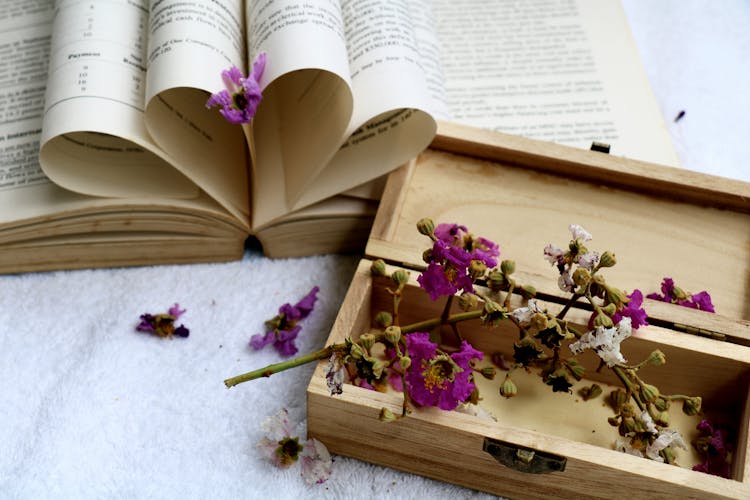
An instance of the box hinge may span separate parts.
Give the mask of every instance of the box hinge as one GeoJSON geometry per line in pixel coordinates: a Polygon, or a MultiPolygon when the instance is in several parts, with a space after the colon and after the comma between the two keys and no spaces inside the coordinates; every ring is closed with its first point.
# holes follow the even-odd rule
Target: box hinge
{"type": "Polygon", "coordinates": [[[694,335],[710,338],[715,340],[726,341],[727,339],[726,335],[722,333],[706,329],[678,323],[674,323],[673,328],[678,331],[694,335]]]}
{"type": "Polygon", "coordinates": [[[566,462],[566,458],[552,454],[485,437],[483,444],[483,450],[491,455],[501,464],[512,469],[520,472],[538,474],[554,472],[561,472],[565,470],[566,462]]]}

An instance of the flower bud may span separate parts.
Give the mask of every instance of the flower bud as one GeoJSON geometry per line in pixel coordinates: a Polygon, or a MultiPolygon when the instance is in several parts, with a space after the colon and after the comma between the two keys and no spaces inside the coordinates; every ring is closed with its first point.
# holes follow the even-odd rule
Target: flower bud
{"type": "Polygon", "coordinates": [[[691,397],[684,400],[682,410],[686,415],[693,416],[700,413],[702,404],[702,397],[691,397]]]}
{"type": "Polygon", "coordinates": [[[486,379],[490,380],[494,380],[497,371],[495,367],[493,366],[488,366],[481,368],[480,372],[482,376],[486,379]]]}
{"type": "Polygon", "coordinates": [[[509,398],[513,397],[517,395],[518,389],[516,385],[512,380],[509,375],[506,375],[505,379],[499,390],[501,396],[506,397],[504,398],[509,398]]]}
{"type": "Polygon", "coordinates": [[[674,287],[671,296],[674,299],[678,301],[685,300],[688,298],[687,293],[679,287],[675,286],[674,287]]]}
{"type": "Polygon", "coordinates": [[[373,276],[386,276],[386,266],[385,262],[381,259],[376,259],[378,260],[373,261],[371,265],[370,271],[373,276]]]}
{"type": "Polygon", "coordinates": [[[392,325],[393,322],[393,318],[392,314],[386,311],[380,311],[375,317],[374,322],[377,327],[382,328],[386,328],[392,325]]]}
{"type": "Polygon", "coordinates": [[[523,285],[522,287],[521,285],[519,292],[523,298],[527,300],[535,297],[537,292],[535,288],[533,286],[529,285],[523,285]]]}
{"type": "Polygon", "coordinates": [[[390,410],[387,408],[383,407],[380,412],[379,416],[379,420],[383,422],[392,422],[396,420],[397,418],[395,414],[390,410]]]}
{"type": "Polygon", "coordinates": [[[668,411],[663,411],[656,414],[654,420],[655,424],[656,424],[660,426],[665,427],[669,426],[669,422],[670,418],[668,411]]]}
{"type": "Polygon", "coordinates": [[[386,328],[384,332],[385,339],[391,344],[396,345],[400,341],[401,337],[401,327],[393,325],[386,328]]]}
{"type": "Polygon", "coordinates": [[[376,359],[372,361],[372,372],[374,376],[374,377],[379,379],[381,377],[386,366],[382,361],[376,359]]]}
{"type": "Polygon", "coordinates": [[[487,265],[483,261],[477,260],[471,260],[468,271],[470,276],[474,279],[476,279],[484,275],[487,269],[487,265]]]}
{"type": "Polygon", "coordinates": [[[402,370],[406,371],[411,365],[411,360],[408,356],[403,356],[399,358],[399,364],[402,369],[402,370]]]}
{"type": "Polygon", "coordinates": [[[665,463],[670,464],[674,464],[676,459],[674,450],[670,447],[663,448],[660,452],[664,459],[665,463]]]}
{"type": "Polygon", "coordinates": [[[355,343],[354,343],[350,345],[349,349],[349,353],[352,358],[356,360],[362,359],[365,353],[363,351],[361,346],[355,343]]]}
{"type": "Polygon", "coordinates": [[[637,420],[632,417],[623,417],[619,425],[619,432],[623,437],[631,433],[636,431],[636,425],[637,420]]]}
{"type": "Polygon", "coordinates": [[[549,325],[548,318],[546,314],[540,313],[534,313],[531,317],[529,323],[531,327],[538,330],[542,330],[546,329],[549,325]]]}
{"type": "Polygon", "coordinates": [[[429,263],[432,262],[433,258],[433,252],[432,248],[428,248],[423,252],[422,257],[422,258],[425,263],[429,263]]]}
{"type": "Polygon", "coordinates": [[[369,332],[364,334],[360,335],[359,342],[363,349],[367,351],[371,349],[375,342],[375,336],[369,332]]]}
{"type": "Polygon", "coordinates": [[[623,389],[613,390],[610,394],[610,402],[613,408],[617,412],[621,411],[620,410],[627,401],[627,394],[623,389]]]}
{"type": "Polygon", "coordinates": [[[464,311],[468,311],[472,310],[476,308],[478,304],[478,300],[477,296],[471,293],[463,293],[459,298],[458,304],[460,308],[464,311]]]}
{"type": "Polygon", "coordinates": [[[595,317],[593,324],[596,327],[613,328],[614,324],[611,318],[605,314],[599,313],[595,317]]]}
{"type": "Polygon", "coordinates": [[[615,416],[611,417],[610,416],[607,420],[610,425],[614,427],[620,426],[619,425],[619,418],[615,416]]]}
{"type": "Polygon", "coordinates": [[[479,390],[475,385],[475,387],[465,402],[476,405],[479,404],[480,398],[479,390]]]}
{"type": "Polygon", "coordinates": [[[617,310],[616,306],[615,305],[610,303],[605,306],[601,308],[601,311],[609,316],[612,316],[617,310]]]}
{"type": "Polygon", "coordinates": [[[587,401],[595,398],[602,394],[602,387],[595,383],[590,386],[582,388],[579,392],[584,401],[587,401]]]}
{"type": "Polygon", "coordinates": [[[494,269],[488,274],[487,279],[487,286],[494,292],[498,292],[506,289],[508,285],[508,282],[504,274],[496,269],[494,269]]]}
{"type": "Polygon", "coordinates": [[[501,263],[501,271],[504,275],[508,276],[514,273],[516,268],[516,266],[515,261],[511,260],[503,260],[501,263]]]}
{"type": "Polygon", "coordinates": [[[670,405],[668,400],[660,396],[653,403],[655,408],[660,411],[666,411],[668,410],[670,405]]]}
{"type": "Polygon", "coordinates": [[[391,277],[394,283],[399,286],[405,285],[407,282],[408,284],[409,272],[399,269],[392,273],[391,277]]]}
{"type": "Polygon", "coordinates": [[[575,358],[570,358],[564,361],[567,368],[576,380],[581,380],[585,372],[585,367],[578,362],[575,358]]]}
{"type": "Polygon", "coordinates": [[[655,401],[660,395],[660,393],[657,387],[649,384],[643,383],[640,388],[640,395],[642,400],[647,403],[651,403],[655,401]]]}
{"type": "Polygon", "coordinates": [[[666,363],[666,359],[665,355],[661,351],[657,349],[650,354],[646,362],[651,365],[658,366],[662,365],[666,363]]]}
{"type": "Polygon", "coordinates": [[[623,291],[618,288],[608,285],[604,285],[606,300],[615,305],[617,309],[621,309],[624,305],[628,303],[630,299],[626,295],[623,291]]]}
{"type": "Polygon", "coordinates": [[[579,267],[573,272],[572,277],[573,281],[577,286],[584,287],[588,284],[591,278],[590,273],[586,269],[579,267]]]}
{"type": "Polygon", "coordinates": [[[429,218],[421,218],[417,223],[417,228],[420,234],[428,236],[433,236],[435,228],[435,224],[433,220],[429,218]]]}
{"type": "Polygon", "coordinates": [[[608,267],[613,267],[616,263],[616,259],[615,254],[609,251],[605,251],[600,257],[599,263],[599,267],[605,268],[608,267]]]}
{"type": "Polygon", "coordinates": [[[624,418],[626,418],[635,417],[636,413],[635,408],[629,403],[624,403],[620,408],[620,415],[624,418]]]}

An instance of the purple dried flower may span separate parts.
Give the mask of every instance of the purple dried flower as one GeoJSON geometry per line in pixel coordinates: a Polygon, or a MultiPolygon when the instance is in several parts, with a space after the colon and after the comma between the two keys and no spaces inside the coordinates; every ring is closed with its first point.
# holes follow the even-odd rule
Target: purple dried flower
{"type": "Polygon", "coordinates": [[[632,293],[626,296],[631,300],[619,311],[615,312],[612,316],[612,320],[616,325],[624,317],[629,317],[632,322],[632,329],[634,330],[640,328],[638,327],[648,325],[646,311],[642,308],[643,300],[643,295],[641,291],[635,288],[632,293]]]}
{"type": "Polygon", "coordinates": [[[470,363],[473,359],[481,360],[483,354],[475,349],[466,341],[462,342],[460,350],[449,355],[437,349],[437,345],[429,341],[429,333],[412,333],[407,336],[407,351],[411,359],[411,364],[406,373],[406,382],[409,395],[416,404],[423,406],[436,406],[444,410],[452,410],[467,399],[475,388],[472,378],[470,363]]]}
{"type": "Polygon", "coordinates": [[[285,302],[279,309],[279,314],[266,322],[267,331],[263,334],[257,334],[252,336],[249,343],[256,351],[271,343],[282,356],[293,356],[298,350],[295,344],[295,340],[301,330],[301,326],[296,324],[310,315],[314,307],[320,287],[314,286],[307,295],[294,305],[285,302]]]}
{"type": "Polygon", "coordinates": [[[169,308],[167,313],[154,315],[147,313],[141,315],[139,323],[135,329],[141,332],[152,333],[161,337],[171,337],[175,335],[182,337],[189,337],[189,329],[183,325],[176,326],[175,321],[187,311],[179,308],[179,304],[175,303],[172,307],[169,308]]]}
{"type": "Polygon", "coordinates": [[[730,471],[728,462],[729,446],[727,438],[727,432],[704,419],[696,427],[701,436],[693,443],[696,448],[704,457],[704,461],[694,466],[693,470],[710,474],[726,478],[730,478],[730,471]]]}
{"type": "Polygon", "coordinates": [[[498,245],[488,239],[480,237],[474,237],[468,233],[465,226],[444,223],[436,226],[434,232],[435,240],[432,247],[427,268],[418,278],[420,285],[430,296],[432,300],[436,300],[440,297],[453,295],[460,290],[467,292],[473,291],[473,279],[469,272],[472,261],[483,264],[488,268],[496,267],[499,254],[498,245]]]}
{"type": "Polygon", "coordinates": [[[647,294],[647,298],[676,304],[681,306],[713,313],[715,312],[714,306],[710,295],[707,291],[703,291],[693,294],[688,294],[681,289],[676,287],[672,278],[664,277],[661,286],[662,294],[654,293],[647,294]]]}
{"type": "Polygon", "coordinates": [[[221,106],[220,112],[228,122],[236,124],[249,122],[255,114],[258,105],[262,97],[259,82],[266,64],[266,53],[260,53],[256,58],[250,75],[246,79],[240,69],[234,66],[222,72],[222,79],[226,88],[212,95],[205,104],[207,108],[221,106]]]}

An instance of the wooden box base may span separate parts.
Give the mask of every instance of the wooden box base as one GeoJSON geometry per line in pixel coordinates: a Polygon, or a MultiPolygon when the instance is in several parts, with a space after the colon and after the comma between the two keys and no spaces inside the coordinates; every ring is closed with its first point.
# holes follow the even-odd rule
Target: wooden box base
{"type": "MultiPolygon", "coordinates": [[[[570,430],[560,430],[561,410],[553,400],[554,410],[541,406],[530,412],[537,416],[522,426],[457,412],[447,412],[434,408],[420,408],[405,418],[386,424],[378,419],[383,406],[399,414],[403,398],[397,393],[382,393],[346,384],[342,395],[331,396],[326,385],[324,361],[317,367],[308,389],[308,428],[310,435],[324,442],[331,452],[504,496],[530,498],[622,498],[625,494],[636,497],[711,498],[750,498],[750,471],[746,462],[750,357],[746,349],[649,325],[640,329],[622,348],[628,360],[641,360],[657,347],[668,357],[666,366],[644,368],[641,375],[655,379],[665,393],[701,394],[710,417],[729,424],[740,432],[736,444],[732,480],[725,479],[628,455],[609,448],[568,437],[570,430]],[[537,454],[564,461],[564,470],[540,474],[520,472],[498,462],[486,449],[496,442],[504,443],[513,449],[532,450],[537,454]]],[[[356,274],[327,344],[336,343],[371,330],[370,319],[375,312],[385,309],[389,298],[384,291],[385,283],[374,282],[369,273],[369,261],[363,261],[356,274]]],[[[441,304],[430,302],[412,281],[403,300],[403,324],[422,318],[438,315],[441,304]]],[[[486,352],[509,352],[513,339],[510,335],[492,335],[497,341],[479,340],[488,337],[480,325],[462,331],[476,347],[486,352]]],[[[586,365],[588,382],[615,383],[608,369],[596,374],[597,358],[580,355],[579,360],[586,365]]],[[[586,402],[578,401],[575,395],[546,392],[551,398],[566,397],[585,414],[589,405],[603,405],[603,398],[586,402]]],[[[566,425],[579,435],[591,433],[591,422],[579,417],[566,425]]],[[[507,406],[539,405],[538,400],[520,393],[507,406]]],[[[613,443],[618,432],[604,422],[599,432],[610,432],[604,440],[613,443]]],[[[689,429],[683,430],[688,440],[700,417],[693,417],[689,429]]],[[[586,311],[575,311],[570,319],[585,321],[586,311]]],[[[587,385],[584,379],[575,387],[587,385]]],[[[551,309],[560,306],[545,304],[551,309]]]]}
{"type": "MultiPolygon", "coordinates": [[[[444,303],[430,301],[415,281],[428,240],[414,229],[417,221],[426,216],[440,222],[465,224],[475,233],[499,243],[503,258],[516,260],[516,280],[535,287],[551,313],[568,300],[557,287],[555,271],[542,257],[542,248],[551,241],[561,244],[569,224],[580,224],[595,236],[590,249],[616,251],[619,265],[607,271],[607,278],[624,290],[657,291],[662,277],[671,276],[688,291],[710,290],[719,314],[711,314],[652,300],[645,305],[651,325],[638,330],[621,347],[627,360],[636,364],[658,347],[666,356],[667,365],[645,367],[638,373],[666,394],[701,395],[708,418],[735,429],[732,479],[725,479],[613,451],[617,430],[607,425],[603,398],[588,402],[576,401],[577,396],[523,388],[509,401],[497,396],[497,386],[483,389],[483,405],[492,405],[497,421],[432,408],[422,409],[392,423],[381,423],[378,417],[383,407],[400,414],[402,396],[396,393],[380,393],[346,384],[343,395],[329,396],[323,366],[318,366],[308,388],[308,431],[337,453],[509,497],[621,498],[625,497],[750,498],[750,464],[747,460],[750,372],[750,196],[749,184],[455,125],[444,125],[434,147],[390,177],[367,245],[367,255],[413,272],[399,311],[401,325],[438,316],[444,303]],[[523,457],[547,457],[553,465],[547,475],[519,472],[518,449],[523,457]],[[502,443],[509,445],[510,467],[500,464],[490,452],[501,454],[502,443]],[[590,422],[582,416],[597,413],[590,422]]],[[[383,285],[370,277],[368,261],[362,261],[327,343],[337,343],[370,330],[373,314],[391,308],[383,285]]],[[[510,360],[516,332],[487,335],[478,324],[461,333],[484,353],[502,352],[510,360]]],[[[577,384],[620,384],[609,370],[596,371],[599,359],[589,351],[576,357],[586,368],[587,380],[577,384]]],[[[701,416],[678,423],[681,404],[673,404],[672,421],[690,442],[701,416]]],[[[574,308],[565,319],[585,326],[591,311],[574,308]]],[[[698,460],[686,454],[677,460],[688,468],[698,460]]]]}

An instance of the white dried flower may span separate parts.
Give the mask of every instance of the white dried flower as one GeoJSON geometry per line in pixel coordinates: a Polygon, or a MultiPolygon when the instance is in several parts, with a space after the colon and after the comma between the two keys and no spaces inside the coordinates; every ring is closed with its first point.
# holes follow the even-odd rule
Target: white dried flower
{"type": "Polygon", "coordinates": [[[577,262],[579,266],[589,271],[593,270],[599,260],[599,254],[594,251],[582,255],[578,255],[577,262]]]}
{"type": "Polygon", "coordinates": [[[591,234],[586,231],[581,225],[574,224],[569,225],[569,229],[572,235],[572,240],[590,241],[592,238],[591,234]]]}
{"type": "Polygon", "coordinates": [[[520,323],[528,323],[533,315],[536,313],[541,313],[543,312],[535,299],[530,299],[525,307],[520,307],[513,310],[509,315],[516,319],[520,323]]]}
{"type": "Polygon", "coordinates": [[[573,293],[576,287],[575,283],[572,278],[569,269],[564,269],[566,270],[562,271],[560,276],[558,279],[558,285],[561,290],[565,292],[573,293]]]}
{"type": "Polygon", "coordinates": [[[679,432],[672,429],[666,428],[661,430],[656,438],[647,448],[645,454],[649,458],[656,461],[663,462],[663,458],[659,454],[659,452],[668,447],[678,447],[687,450],[687,446],[683,438],[679,432]]]}
{"type": "Polygon", "coordinates": [[[564,251],[551,243],[544,248],[544,255],[545,259],[549,261],[553,265],[560,265],[562,262],[564,254],[564,251]]]}
{"type": "Polygon", "coordinates": [[[620,351],[620,345],[622,341],[631,336],[632,332],[632,326],[630,317],[623,317],[617,326],[612,328],[597,327],[594,331],[590,331],[580,337],[580,339],[569,346],[572,353],[577,354],[588,348],[593,349],[602,360],[610,367],[626,362],[626,360],[620,351]]]}

